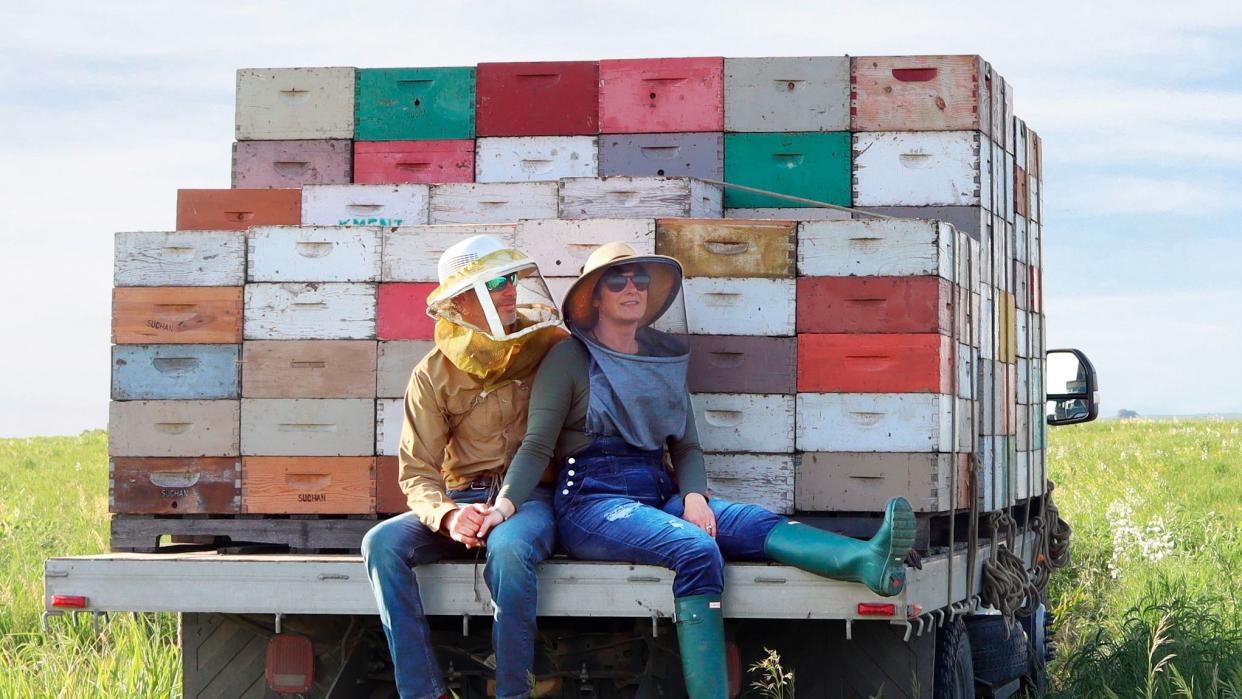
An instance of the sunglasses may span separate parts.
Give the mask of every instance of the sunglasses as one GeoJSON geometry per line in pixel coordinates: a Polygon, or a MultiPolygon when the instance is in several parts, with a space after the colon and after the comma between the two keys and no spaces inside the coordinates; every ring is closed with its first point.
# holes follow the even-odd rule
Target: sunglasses
{"type": "Polygon", "coordinates": [[[621,293],[626,287],[628,282],[632,281],[634,286],[637,291],[642,292],[647,291],[651,282],[651,275],[643,269],[630,274],[624,274],[614,271],[607,272],[601,280],[605,288],[614,293],[621,293]]]}
{"type": "Polygon", "coordinates": [[[517,273],[515,272],[504,276],[489,280],[485,282],[486,289],[490,292],[495,292],[504,289],[507,285],[516,284],[517,273]]]}

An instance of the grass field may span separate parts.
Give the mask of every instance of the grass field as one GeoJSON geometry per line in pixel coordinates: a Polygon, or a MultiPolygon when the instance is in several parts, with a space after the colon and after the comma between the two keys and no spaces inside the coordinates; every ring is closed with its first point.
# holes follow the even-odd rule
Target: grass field
{"type": "MultiPolygon", "coordinates": [[[[1242,568],[1242,421],[1110,421],[1049,431],[1049,466],[1061,512],[1074,528],[1072,566],[1054,576],[1049,588],[1049,606],[1057,615],[1058,656],[1051,666],[1056,696],[1107,697],[1235,696],[1242,687],[1242,608],[1236,576],[1242,568]]],[[[106,551],[107,471],[105,433],[91,432],[75,437],[0,440],[0,626],[0,697],[170,697],[180,693],[175,617],[117,615],[96,636],[88,619],[53,618],[50,635],[41,633],[42,562],[49,556],[106,551]]]]}

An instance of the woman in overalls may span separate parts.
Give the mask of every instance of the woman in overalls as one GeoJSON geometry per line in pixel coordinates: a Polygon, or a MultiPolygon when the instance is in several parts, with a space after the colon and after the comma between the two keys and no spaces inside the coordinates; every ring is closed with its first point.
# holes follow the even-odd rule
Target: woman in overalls
{"type": "Polygon", "coordinates": [[[574,558],[660,565],[675,570],[674,591],[678,635],[687,690],[692,699],[717,699],[728,695],[721,606],[724,559],[773,560],[831,578],[863,583],[877,594],[890,596],[902,591],[905,579],[904,558],[914,539],[915,523],[910,504],[903,497],[889,501],[880,531],[867,542],[802,525],[755,505],[739,504],[708,496],[704,464],[687,388],[688,343],[676,333],[685,320],[680,297],[682,270],[675,258],[638,254],[625,243],[609,243],[594,251],[563,301],[564,318],[573,337],[550,349],[532,385],[527,433],[509,468],[494,509],[483,527],[499,526],[527,498],[551,458],[560,469],[553,498],[560,543],[574,558]],[[666,448],[675,474],[664,467],[666,448]]]}

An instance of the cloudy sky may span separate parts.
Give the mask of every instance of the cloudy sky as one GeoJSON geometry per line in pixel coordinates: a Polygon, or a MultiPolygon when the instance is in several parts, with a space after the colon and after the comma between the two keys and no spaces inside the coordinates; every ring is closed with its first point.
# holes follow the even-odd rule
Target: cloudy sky
{"type": "Polygon", "coordinates": [[[1016,110],[1045,140],[1045,281],[1049,347],[1072,346],[1088,351],[1101,375],[1105,415],[1126,407],[1147,414],[1242,412],[1242,226],[1242,2],[830,2],[750,1],[470,2],[108,3],[63,1],[7,4],[0,11],[0,165],[0,436],[71,433],[105,425],[109,387],[109,328],[113,232],[174,228],[176,188],[229,186],[235,68],[247,67],[341,65],[364,67],[454,65],[501,61],[709,55],[981,54],[1014,85],[1016,110]]]}

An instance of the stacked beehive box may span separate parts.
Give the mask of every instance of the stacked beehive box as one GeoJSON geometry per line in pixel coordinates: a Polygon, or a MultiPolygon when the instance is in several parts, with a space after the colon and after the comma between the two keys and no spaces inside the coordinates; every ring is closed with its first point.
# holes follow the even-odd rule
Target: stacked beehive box
{"type": "Polygon", "coordinates": [[[906,495],[926,517],[967,507],[995,510],[1043,492],[1040,140],[1012,112],[1012,91],[987,63],[974,56],[933,57],[697,58],[509,64],[409,69],[300,68],[239,71],[233,190],[181,190],[175,232],[118,234],[112,424],[114,542],[120,547],[151,534],[196,532],[325,548],[354,547],[371,519],[406,509],[396,482],[396,452],[410,370],[431,347],[432,324],[423,311],[440,252],[467,235],[491,234],[532,254],[559,300],[594,245],[613,240],[681,259],[692,350],[690,385],[714,491],[786,512],[871,513],[893,495],[906,495]],[[900,218],[886,220],[713,185],[696,178],[714,179],[900,218]],[[217,517],[180,528],[133,518],[173,514],[217,517]],[[275,527],[274,516],[332,519],[275,527]],[[223,515],[252,524],[230,530],[223,515]]]}

